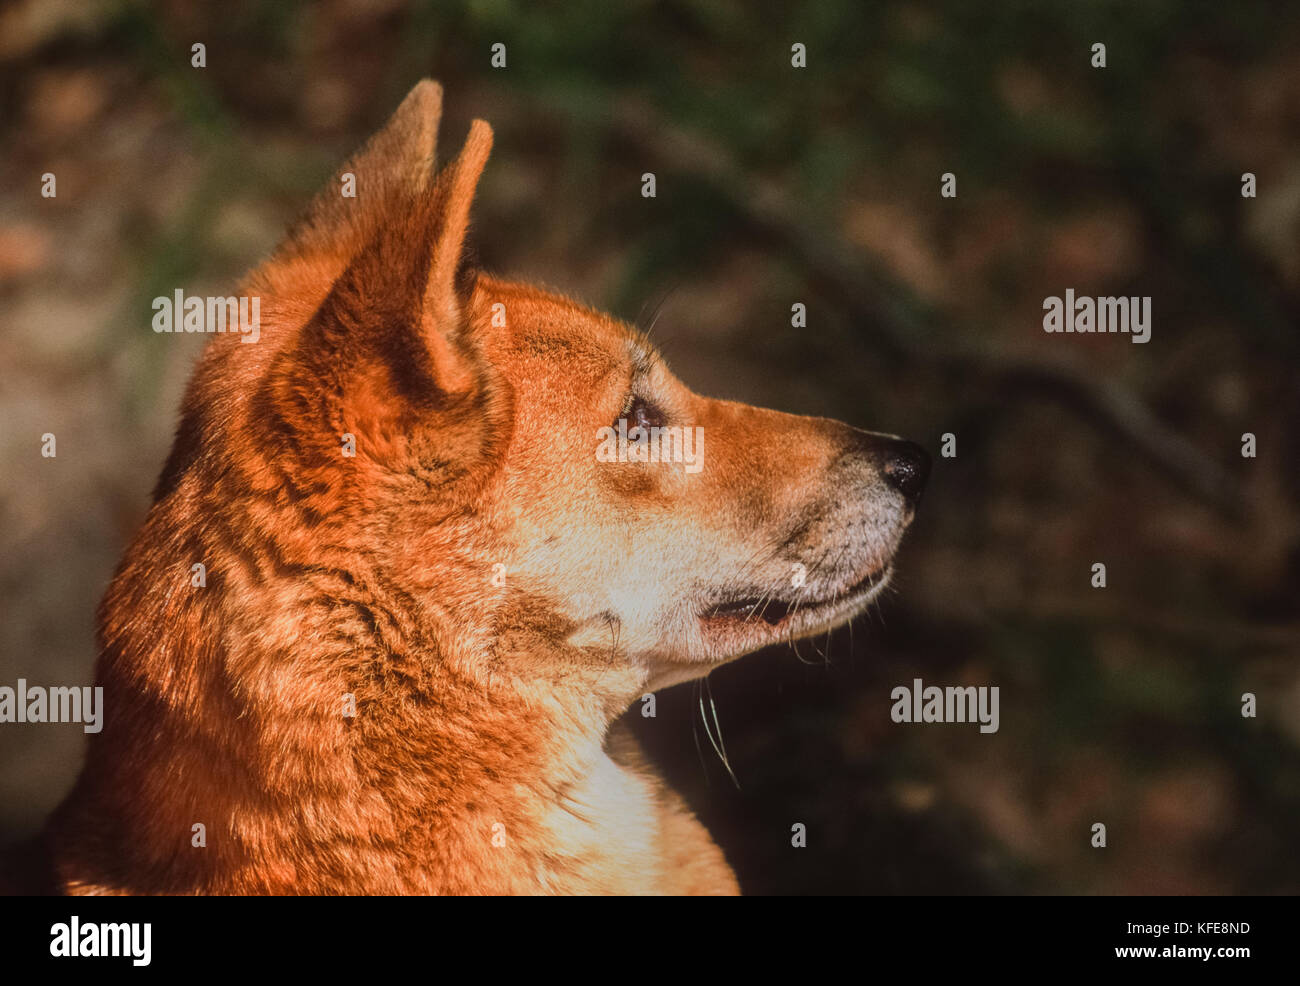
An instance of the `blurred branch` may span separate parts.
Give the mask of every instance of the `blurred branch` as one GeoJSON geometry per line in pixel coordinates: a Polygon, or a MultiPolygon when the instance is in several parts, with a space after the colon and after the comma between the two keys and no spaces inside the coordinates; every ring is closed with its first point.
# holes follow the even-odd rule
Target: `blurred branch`
{"type": "Polygon", "coordinates": [[[1078,361],[1065,356],[1052,359],[1011,354],[961,340],[986,337],[970,327],[949,330],[941,340],[935,330],[938,318],[903,286],[883,277],[856,249],[831,230],[808,223],[799,207],[779,188],[741,171],[722,146],[667,122],[642,102],[626,101],[615,107],[612,130],[651,160],[705,182],[736,214],[780,246],[818,285],[900,359],[983,379],[995,386],[1035,389],[1075,409],[1090,424],[1111,430],[1184,490],[1229,515],[1240,515],[1244,499],[1237,481],[1183,436],[1159,420],[1138,394],[1113,379],[1100,378],[1078,361]]]}

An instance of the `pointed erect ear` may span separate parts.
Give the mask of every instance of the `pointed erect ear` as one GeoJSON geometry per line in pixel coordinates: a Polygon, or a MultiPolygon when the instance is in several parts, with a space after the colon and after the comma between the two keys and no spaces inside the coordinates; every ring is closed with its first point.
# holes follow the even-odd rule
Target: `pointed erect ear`
{"type": "Polygon", "coordinates": [[[442,111],[442,90],[440,84],[428,79],[418,82],[395,111],[387,124],[337,170],[329,182],[315,195],[305,215],[293,229],[275,256],[282,261],[312,256],[341,257],[345,262],[363,248],[395,207],[424,193],[431,179],[435,157],[437,133],[442,111]]]}
{"type": "Polygon", "coordinates": [[[457,272],[462,259],[471,206],[476,188],[492,146],[493,134],[489,125],[481,120],[474,120],[464,146],[458,158],[439,175],[434,188],[435,208],[439,215],[425,295],[426,323],[433,318],[435,332],[453,324],[459,314],[456,286],[457,272]]]}
{"type": "Polygon", "coordinates": [[[492,143],[492,131],[484,121],[474,120],[462,153],[433,180],[431,176],[441,98],[439,86],[423,81],[404,101],[386,127],[340,170],[335,180],[318,195],[307,216],[272,260],[255,275],[272,295],[281,292],[304,316],[291,346],[278,353],[264,392],[274,418],[295,435],[294,446],[314,462],[334,462],[340,434],[354,434],[360,456],[388,464],[416,460],[434,471],[467,461],[468,450],[482,449],[497,421],[489,412],[494,385],[466,337],[457,283],[472,199],[492,143]],[[356,199],[341,196],[338,179],[350,172],[356,176],[356,199]],[[438,428],[422,427],[436,413],[438,428]]]}
{"type": "Polygon", "coordinates": [[[335,279],[328,294],[300,334],[299,348],[310,369],[309,378],[330,380],[332,392],[346,395],[362,386],[371,396],[382,393],[404,400],[391,402],[386,413],[398,414],[402,408],[436,405],[471,388],[475,377],[461,337],[461,313],[456,281],[474,190],[490,149],[492,133],[486,122],[475,120],[461,156],[444,170],[431,190],[403,195],[335,279]]]}

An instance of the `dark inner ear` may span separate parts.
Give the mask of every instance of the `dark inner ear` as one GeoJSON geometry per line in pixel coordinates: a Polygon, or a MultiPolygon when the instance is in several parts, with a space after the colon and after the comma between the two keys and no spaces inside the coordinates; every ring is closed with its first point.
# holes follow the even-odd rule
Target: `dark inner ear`
{"type": "Polygon", "coordinates": [[[481,270],[480,258],[476,244],[471,237],[467,237],[454,279],[454,290],[461,299],[468,299],[472,293],[478,276],[481,270]]]}

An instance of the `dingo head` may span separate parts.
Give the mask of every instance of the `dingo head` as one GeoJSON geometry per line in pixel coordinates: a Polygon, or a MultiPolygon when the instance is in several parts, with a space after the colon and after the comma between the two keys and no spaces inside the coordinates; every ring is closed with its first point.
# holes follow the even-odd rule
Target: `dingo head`
{"type": "Polygon", "coordinates": [[[824,419],[797,416],[698,396],[675,378],[643,336],[625,324],[550,293],[464,268],[462,252],[472,196],[492,143],[489,127],[476,120],[458,160],[432,175],[441,90],[425,81],[410,94],[390,122],[317,198],[307,218],[249,284],[262,298],[262,339],[256,347],[214,342],[197,377],[189,408],[220,407],[205,420],[191,410],[159,490],[164,497],[194,468],[226,468],[203,459],[190,437],[217,433],[262,455],[245,477],[266,495],[247,523],[278,539],[281,564],[310,556],[313,567],[341,571],[339,597],[360,584],[384,606],[360,620],[342,597],[339,617],[353,641],[419,640],[429,656],[528,676],[521,654],[556,665],[589,659],[632,672],[637,683],[652,688],[688,678],[766,644],[826,630],[858,614],[882,589],[928,472],[928,457],[915,445],[824,419]],[[233,376],[244,379],[242,401],[203,399],[233,376]],[[356,197],[342,194],[351,175],[356,197]]]}

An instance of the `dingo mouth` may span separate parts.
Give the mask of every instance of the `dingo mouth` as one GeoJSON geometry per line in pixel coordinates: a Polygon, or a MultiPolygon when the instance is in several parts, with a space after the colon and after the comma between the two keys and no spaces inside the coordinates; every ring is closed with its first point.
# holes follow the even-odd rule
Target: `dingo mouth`
{"type": "Polygon", "coordinates": [[[782,597],[773,593],[762,596],[750,596],[722,601],[710,607],[700,616],[706,627],[722,631],[737,631],[746,625],[794,634],[812,633],[838,624],[854,616],[881,591],[892,573],[892,564],[886,564],[845,589],[825,597],[801,595],[798,590],[782,597]]]}

